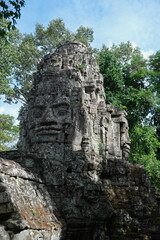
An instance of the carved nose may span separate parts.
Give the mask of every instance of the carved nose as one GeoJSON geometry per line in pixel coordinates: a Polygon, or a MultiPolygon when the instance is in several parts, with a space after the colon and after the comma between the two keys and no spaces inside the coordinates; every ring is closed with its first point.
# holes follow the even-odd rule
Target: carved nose
{"type": "Polygon", "coordinates": [[[56,119],[55,118],[51,109],[49,107],[45,112],[43,117],[42,120],[44,122],[53,122],[57,123],[56,119]]]}

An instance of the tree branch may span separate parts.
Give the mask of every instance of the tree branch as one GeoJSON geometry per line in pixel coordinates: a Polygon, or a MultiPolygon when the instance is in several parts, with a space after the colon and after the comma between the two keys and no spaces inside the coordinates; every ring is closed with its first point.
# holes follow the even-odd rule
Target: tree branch
{"type": "MultiPolygon", "coordinates": [[[[20,97],[18,97],[20,101],[20,100],[23,101],[24,103],[27,103],[27,98],[24,93],[22,93],[22,91],[17,87],[17,85],[13,83],[10,83],[15,86],[16,89],[17,89],[18,92],[23,96],[23,98],[20,97]],[[23,99],[24,98],[24,99],[23,99]]],[[[15,93],[17,92],[14,91],[15,93]]],[[[13,90],[15,90],[13,89],[13,90]]]]}

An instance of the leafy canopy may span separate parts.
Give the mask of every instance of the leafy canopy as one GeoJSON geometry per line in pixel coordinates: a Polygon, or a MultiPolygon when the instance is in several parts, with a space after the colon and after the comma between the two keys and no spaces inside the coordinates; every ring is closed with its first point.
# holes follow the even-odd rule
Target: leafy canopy
{"type": "MultiPolygon", "coordinates": [[[[0,82],[0,94],[6,94],[8,95],[13,94],[13,91],[10,85],[10,84],[13,80],[14,68],[18,60],[18,46],[20,42],[21,36],[21,35],[18,30],[15,29],[14,32],[12,29],[11,31],[7,33],[7,42],[5,38],[1,37],[0,38],[0,82]]],[[[1,24],[6,28],[7,24],[7,21],[5,20],[0,20],[1,24]]]]}
{"type": "Polygon", "coordinates": [[[0,3],[0,20],[7,19],[8,19],[7,24],[7,28],[0,24],[0,36],[3,37],[6,35],[7,31],[11,29],[15,29],[16,19],[19,19],[21,15],[21,6],[22,8],[25,4],[25,1],[23,0],[12,0],[4,1],[6,0],[1,0],[0,3]]]}
{"type": "Polygon", "coordinates": [[[160,189],[160,112],[160,59],[160,51],[150,57],[149,61],[146,60],[138,47],[133,47],[131,43],[127,42],[119,45],[114,45],[109,49],[104,45],[97,55],[100,70],[104,78],[104,86],[106,94],[106,102],[114,105],[120,109],[126,109],[128,114],[128,120],[130,129],[131,145],[130,161],[133,163],[138,163],[143,164],[151,179],[152,184],[158,189],[160,189]]]}
{"type": "MultiPolygon", "coordinates": [[[[41,24],[37,24],[35,28],[35,32],[30,34],[20,34],[18,30],[11,30],[7,35],[8,39],[12,34],[12,38],[9,41],[8,45],[5,45],[5,40],[1,39],[2,43],[4,40],[5,50],[4,47],[0,48],[2,53],[1,58],[2,63],[2,67],[1,72],[3,73],[2,80],[4,86],[2,91],[0,88],[0,94],[6,94],[8,103],[14,101],[14,102],[21,101],[24,103],[28,100],[28,94],[33,82],[33,74],[36,70],[37,64],[43,57],[45,55],[49,53],[53,53],[56,47],[63,42],[68,41],[76,40],[81,42],[85,44],[90,48],[90,44],[93,40],[93,31],[92,29],[81,26],[77,29],[75,33],[72,32],[66,28],[64,23],[62,19],[58,18],[51,21],[46,28],[41,24]],[[9,60],[6,65],[6,60],[9,56],[10,62],[9,60]],[[8,52],[8,56],[4,54],[8,52]]],[[[6,24],[6,22],[1,20],[1,23],[6,24]]]]}
{"type": "Polygon", "coordinates": [[[15,146],[14,141],[16,141],[18,139],[19,129],[14,123],[14,117],[9,115],[1,114],[0,117],[0,151],[4,151],[13,149],[15,146]]]}

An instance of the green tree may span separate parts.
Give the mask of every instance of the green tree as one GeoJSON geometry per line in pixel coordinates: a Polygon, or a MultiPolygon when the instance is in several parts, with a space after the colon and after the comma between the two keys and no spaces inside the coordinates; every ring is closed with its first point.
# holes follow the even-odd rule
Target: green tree
{"type": "Polygon", "coordinates": [[[41,24],[36,24],[34,38],[36,42],[36,46],[40,48],[42,52],[42,55],[45,55],[49,53],[53,53],[56,47],[63,42],[70,41],[74,39],[73,33],[67,29],[66,28],[64,23],[62,19],[60,18],[56,19],[55,19],[49,22],[48,26],[46,28],[41,24]]]}
{"type": "Polygon", "coordinates": [[[72,32],[66,28],[64,23],[62,19],[58,18],[51,21],[49,23],[46,29],[45,28],[42,24],[37,24],[35,30],[35,34],[34,34],[36,42],[36,44],[41,50],[43,55],[50,53],[53,53],[56,47],[60,44],[67,41],[72,41],[76,40],[83,43],[87,46],[89,47],[91,42],[93,41],[93,31],[92,29],[87,27],[81,26],[77,29],[75,33],[72,32]]]}
{"type": "Polygon", "coordinates": [[[151,111],[154,105],[154,92],[150,85],[150,76],[151,72],[148,68],[147,60],[145,60],[139,48],[137,47],[133,47],[131,43],[127,42],[128,43],[122,43],[118,46],[114,45],[111,47],[111,51],[116,58],[119,64],[121,64],[121,68],[124,81],[124,88],[122,92],[121,101],[122,101],[122,105],[126,107],[128,114],[128,118],[130,129],[131,131],[137,123],[141,123],[145,121],[148,115],[151,111]]]}
{"type": "Polygon", "coordinates": [[[119,108],[122,107],[122,103],[121,96],[124,89],[124,81],[121,69],[121,64],[118,63],[117,60],[109,49],[108,49],[104,44],[102,48],[99,52],[97,56],[97,58],[100,70],[104,78],[104,87],[106,95],[106,103],[108,104],[112,104],[115,106],[119,108]]]}
{"type": "Polygon", "coordinates": [[[0,117],[0,151],[4,151],[13,149],[15,145],[15,141],[16,141],[18,137],[19,129],[14,123],[14,117],[7,115],[1,114],[0,117]]]}
{"type": "Polygon", "coordinates": [[[21,14],[21,6],[22,8],[25,4],[25,1],[23,0],[12,0],[4,1],[6,0],[1,0],[0,3],[0,20],[7,19],[8,19],[7,24],[7,28],[0,24],[0,36],[3,37],[6,35],[7,31],[11,29],[15,29],[16,20],[20,18],[21,14]]]}
{"type": "Polygon", "coordinates": [[[129,41],[126,44],[122,42],[119,46],[113,45],[109,51],[104,45],[98,55],[98,59],[100,70],[104,77],[104,85],[106,93],[106,99],[107,103],[112,103],[118,108],[123,108],[127,110],[128,114],[128,118],[130,129],[131,131],[137,123],[142,123],[146,118],[151,111],[153,107],[154,103],[154,94],[147,81],[149,81],[150,72],[148,69],[147,61],[143,57],[143,56],[138,48],[134,49],[129,41]]]}
{"type": "Polygon", "coordinates": [[[76,40],[83,43],[88,47],[89,47],[91,42],[93,42],[94,38],[93,37],[93,30],[90,28],[82,26],[81,26],[75,31],[77,32],[73,35],[74,39],[75,40],[76,40]]]}
{"type": "MultiPolygon", "coordinates": [[[[7,41],[2,37],[0,37],[0,81],[0,94],[6,94],[8,95],[13,94],[13,91],[10,84],[12,82],[15,64],[17,63],[19,53],[18,52],[18,46],[20,43],[21,39],[21,35],[18,30],[9,30],[11,31],[7,33],[7,41]]],[[[5,20],[0,20],[1,26],[2,24],[5,29],[7,26],[7,21],[5,20]]]]}
{"type": "Polygon", "coordinates": [[[113,44],[111,47],[111,51],[114,55],[119,63],[120,63],[124,66],[126,66],[130,61],[134,55],[140,54],[140,49],[137,47],[133,47],[132,43],[128,41],[129,42],[125,43],[123,42],[118,45],[113,44]]]}
{"type": "Polygon", "coordinates": [[[33,80],[33,73],[36,72],[37,64],[41,59],[42,58],[42,54],[38,47],[36,45],[36,41],[35,37],[31,34],[24,34],[18,47],[17,61],[14,62],[13,76],[14,82],[12,80],[12,84],[13,94],[9,96],[7,98],[9,102],[14,100],[15,102],[20,100],[22,103],[26,103],[28,98],[28,94],[32,86],[33,80]]]}
{"type": "MultiPolygon", "coordinates": [[[[154,55],[150,56],[149,61],[149,66],[152,72],[151,77],[151,87],[153,88],[154,94],[155,104],[153,110],[152,108],[151,117],[151,122],[156,128],[156,132],[160,143],[160,51],[157,51],[154,55]]],[[[158,149],[158,157],[160,160],[160,146],[158,149]]]]}
{"type": "MultiPolygon", "coordinates": [[[[58,18],[50,22],[46,28],[43,25],[39,24],[36,25],[35,32],[30,34],[25,34],[18,38],[19,40],[15,39],[15,43],[11,44],[10,42],[8,43],[15,47],[16,52],[14,53],[11,48],[7,48],[10,55],[15,57],[11,61],[7,63],[10,70],[7,75],[3,77],[3,83],[5,83],[5,87],[7,99],[8,102],[14,101],[15,102],[21,100],[24,104],[27,100],[29,91],[31,88],[33,80],[33,74],[36,70],[37,64],[43,57],[45,55],[49,53],[53,53],[56,47],[60,44],[66,41],[70,41],[75,40],[80,41],[84,43],[89,47],[90,43],[93,39],[93,30],[88,28],[82,27],[82,26],[74,33],[67,29],[62,19],[58,18]],[[7,86],[11,90],[7,93],[7,86]]],[[[5,62],[2,55],[2,63],[5,67],[5,62]]],[[[6,68],[2,68],[2,72],[6,68]]],[[[4,54],[6,50],[3,50],[4,54]]],[[[0,93],[2,94],[2,90],[0,93]]]]}
{"type": "Polygon", "coordinates": [[[157,152],[160,147],[160,143],[158,138],[154,127],[150,126],[143,126],[140,124],[136,124],[138,125],[134,127],[134,129],[130,135],[132,144],[130,156],[130,161],[133,163],[138,163],[143,164],[149,175],[153,186],[155,186],[157,190],[160,189],[160,162],[157,158],[157,152]]]}
{"type": "Polygon", "coordinates": [[[160,163],[159,158],[160,140],[158,134],[159,128],[159,77],[160,67],[159,69],[160,62],[159,53],[151,57],[149,63],[145,60],[139,48],[134,48],[130,42],[122,43],[119,46],[113,45],[110,50],[103,46],[98,55],[98,61],[100,68],[100,70],[104,77],[104,84],[106,95],[106,102],[113,104],[118,108],[123,108],[127,110],[128,115],[127,117],[129,122],[131,142],[131,147],[130,162],[144,164],[145,169],[147,170],[151,179],[153,185],[158,189],[160,189],[160,163]]]}

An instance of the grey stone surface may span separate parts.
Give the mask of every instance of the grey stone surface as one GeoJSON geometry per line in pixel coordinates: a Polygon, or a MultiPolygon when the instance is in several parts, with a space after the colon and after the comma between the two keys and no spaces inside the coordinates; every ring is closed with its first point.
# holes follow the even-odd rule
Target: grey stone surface
{"type": "Polygon", "coordinates": [[[20,114],[20,137],[18,145],[18,151],[5,152],[0,154],[4,159],[0,159],[0,233],[4,240],[33,240],[37,239],[56,240],[113,240],[122,239],[139,240],[156,239],[155,237],[160,235],[160,210],[159,197],[155,193],[154,189],[150,187],[149,178],[142,165],[132,165],[127,161],[130,149],[130,142],[128,131],[127,113],[123,111],[118,111],[111,105],[105,104],[105,95],[103,87],[103,78],[99,71],[98,66],[94,57],[83,44],[76,42],[70,42],[62,45],[57,48],[54,54],[45,56],[43,60],[39,63],[37,72],[34,76],[34,84],[29,97],[28,103],[20,114]]]}
{"type": "Polygon", "coordinates": [[[64,149],[66,146],[70,147],[73,151],[84,150],[87,152],[95,151],[99,155],[100,147],[104,149],[104,154],[108,154],[113,156],[122,157],[122,154],[126,156],[125,152],[129,153],[129,146],[130,142],[128,134],[128,125],[125,111],[118,111],[111,105],[107,106],[105,102],[105,95],[103,87],[103,78],[99,71],[97,63],[94,56],[89,52],[84,45],[75,42],[60,46],[53,55],[47,55],[38,66],[38,70],[35,76],[34,86],[30,94],[28,105],[21,114],[21,133],[19,143],[19,147],[22,151],[35,152],[40,151],[44,153],[46,148],[48,157],[48,152],[47,148],[51,149],[53,144],[61,145],[64,149]]]}
{"type": "Polygon", "coordinates": [[[54,231],[35,230],[24,230],[19,233],[14,235],[13,240],[56,240],[60,239],[60,234],[58,231],[57,233],[54,231]]]}
{"type": "Polygon", "coordinates": [[[10,237],[7,231],[6,232],[4,226],[1,226],[0,224],[0,240],[10,240],[10,237]]]}
{"type": "MultiPolygon", "coordinates": [[[[42,229],[48,233],[49,230],[56,233],[60,233],[61,229],[61,225],[60,223],[54,214],[53,203],[47,190],[42,181],[31,173],[23,168],[19,164],[14,162],[10,160],[5,160],[0,157],[0,224],[10,231],[11,236],[18,231],[22,231],[27,228],[36,229],[42,229]]],[[[25,233],[19,236],[23,236],[22,238],[17,235],[13,238],[9,238],[3,227],[0,227],[0,240],[1,238],[1,234],[4,239],[28,239],[25,234],[25,233]]],[[[40,238],[35,238],[36,240],[40,238]]]]}

